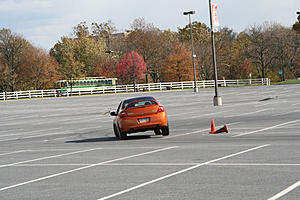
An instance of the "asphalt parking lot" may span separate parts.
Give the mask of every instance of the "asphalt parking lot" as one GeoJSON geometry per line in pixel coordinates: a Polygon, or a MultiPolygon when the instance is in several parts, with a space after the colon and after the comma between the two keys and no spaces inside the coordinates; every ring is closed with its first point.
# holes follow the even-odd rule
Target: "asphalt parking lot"
{"type": "Polygon", "coordinates": [[[198,199],[208,200],[220,199],[273,200],[277,199],[296,200],[300,198],[300,85],[219,88],[223,101],[223,106],[215,107],[212,104],[214,93],[214,88],[201,89],[195,94],[192,90],[128,94],[105,95],[27,100],[0,102],[0,199],[11,200],[53,199],[76,200],[90,199],[94,200],[115,199],[176,199],[185,200],[198,199]],[[128,140],[116,140],[112,130],[112,117],[102,114],[110,109],[114,110],[123,98],[146,95],[155,96],[166,108],[170,125],[170,137],[155,136],[153,132],[138,133],[129,136],[128,140]],[[217,128],[227,125],[230,133],[209,134],[211,118],[215,121],[217,128]]]}

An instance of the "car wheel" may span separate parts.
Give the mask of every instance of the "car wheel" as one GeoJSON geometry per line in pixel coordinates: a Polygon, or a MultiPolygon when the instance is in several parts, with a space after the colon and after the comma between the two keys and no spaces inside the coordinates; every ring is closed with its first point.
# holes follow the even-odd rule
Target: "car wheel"
{"type": "Polygon", "coordinates": [[[114,135],[115,133],[116,138],[117,138],[121,137],[119,135],[119,131],[117,127],[115,126],[117,125],[113,125],[114,135]]]}
{"type": "Polygon", "coordinates": [[[121,140],[125,140],[127,138],[127,134],[126,133],[122,133],[119,128],[120,137],[118,138],[121,140]]]}
{"type": "Polygon", "coordinates": [[[125,140],[127,137],[127,133],[120,132],[122,131],[120,130],[119,126],[115,126],[116,128],[117,134],[118,136],[117,137],[121,140],[125,140]]]}
{"type": "Polygon", "coordinates": [[[161,127],[158,127],[154,129],[155,136],[156,135],[162,135],[161,127]]]}
{"type": "Polygon", "coordinates": [[[163,137],[164,136],[168,136],[169,134],[169,126],[162,126],[161,129],[163,137]]]}

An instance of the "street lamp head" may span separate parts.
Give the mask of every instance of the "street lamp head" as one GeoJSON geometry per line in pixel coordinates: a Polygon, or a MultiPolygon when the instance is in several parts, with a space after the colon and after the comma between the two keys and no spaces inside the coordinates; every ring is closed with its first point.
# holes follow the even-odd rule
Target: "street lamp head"
{"type": "Polygon", "coordinates": [[[183,15],[186,15],[195,14],[195,11],[187,11],[189,12],[184,12],[183,15]]]}
{"type": "Polygon", "coordinates": [[[106,50],[105,53],[108,54],[114,53],[114,51],[110,50],[106,50]]]}
{"type": "Polygon", "coordinates": [[[300,12],[300,11],[298,11],[297,13],[299,16],[300,12]]]}

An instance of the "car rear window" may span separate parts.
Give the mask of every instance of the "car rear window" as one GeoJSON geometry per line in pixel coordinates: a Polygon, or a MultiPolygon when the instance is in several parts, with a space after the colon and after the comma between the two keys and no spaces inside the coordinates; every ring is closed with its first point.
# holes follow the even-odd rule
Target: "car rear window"
{"type": "Polygon", "coordinates": [[[122,109],[124,109],[128,104],[132,102],[143,101],[152,101],[150,102],[155,103],[154,105],[156,105],[156,103],[154,101],[156,100],[152,97],[138,97],[136,98],[128,99],[123,101],[122,109]]]}
{"type": "MultiPolygon", "coordinates": [[[[154,101],[152,100],[143,100],[141,101],[137,101],[129,103],[127,108],[131,108],[143,106],[156,105],[158,104],[154,101]]],[[[128,105],[125,105],[125,109],[126,107],[128,105]]]]}

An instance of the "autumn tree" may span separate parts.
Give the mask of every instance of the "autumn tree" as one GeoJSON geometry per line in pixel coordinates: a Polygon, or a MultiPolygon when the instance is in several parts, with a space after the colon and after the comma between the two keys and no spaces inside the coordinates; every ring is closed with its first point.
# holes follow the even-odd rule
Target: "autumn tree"
{"type": "Polygon", "coordinates": [[[118,63],[116,71],[118,75],[118,78],[125,83],[133,83],[135,88],[136,81],[143,78],[143,75],[146,71],[146,64],[143,59],[144,58],[137,53],[138,52],[133,51],[124,55],[120,62],[118,63]]]}
{"type": "Polygon", "coordinates": [[[111,50],[112,36],[112,34],[116,32],[117,29],[116,28],[115,24],[110,20],[106,21],[108,22],[99,23],[93,22],[92,25],[92,36],[96,38],[97,41],[102,41],[106,46],[107,50],[111,50]]]}
{"type": "MultiPolygon", "coordinates": [[[[236,62],[234,49],[233,44],[236,38],[236,33],[234,32],[230,29],[226,27],[221,29],[220,30],[220,31],[215,33],[215,39],[216,57],[217,63],[218,77],[220,78],[222,77],[231,78],[233,77],[229,75],[233,75],[236,68],[239,68],[239,63],[236,62]]],[[[240,77],[239,75],[236,76],[240,77]]]]}
{"type": "Polygon", "coordinates": [[[128,52],[133,50],[139,53],[147,64],[146,80],[148,83],[150,77],[156,83],[159,79],[160,73],[160,69],[161,65],[159,65],[158,60],[160,60],[164,57],[163,53],[167,47],[166,46],[166,40],[164,40],[163,33],[151,23],[146,23],[143,18],[138,18],[140,19],[135,19],[131,26],[132,30],[125,39],[125,48],[128,52]]]}
{"type": "Polygon", "coordinates": [[[122,33],[116,33],[117,30],[115,25],[110,19],[106,22],[99,23],[93,22],[91,25],[92,32],[92,36],[98,41],[102,42],[105,46],[105,54],[103,54],[99,56],[95,59],[95,68],[94,72],[95,76],[117,77],[116,76],[116,66],[122,54],[121,52],[122,50],[125,35],[122,33]]]}
{"type": "MultiPolygon", "coordinates": [[[[203,80],[208,80],[213,78],[213,70],[211,52],[210,40],[210,36],[208,30],[208,26],[203,23],[195,21],[193,23],[192,21],[193,39],[194,46],[196,57],[196,69],[199,73],[198,77],[203,80]]],[[[190,48],[190,25],[186,25],[186,26],[182,28],[178,28],[178,37],[181,42],[185,43],[188,48],[190,48]]]]}
{"type": "Polygon", "coordinates": [[[242,79],[249,78],[249,74],[253,72],[252,63],[248,60],[247,56],[244,56],[243,52],[247,49],[250,42],[248,34],[243,32],[239,34],[234,33],[231,29],[224,28],[219,31],[221,32],[216,33],[216,39],[217,61],[217,66],[219,77],[224,77],[227,79],[242,79]]]}
{"type": "Polygon", "coordinates": [[[11,75],[8,67],[0,63],[0,91],[8,92],[6,91],[8,91],[9,81],[11,77],[11,75]]]}
{"type": "Polygon", "coordinates": [[[180,81],[178,82],[184,81],[188,81],[193,80],[193,72],[191,55],[191,51],[190,51],[182,44],[178,43],[174,45],[173,46],[173,50],[168,57],[166,62],[164,68],[162,68],[162,77],[164,81],[180,81]]]}
{"type": "MultiPolygon", "coordinates": [[[[207,25],[203,23],[195,21],[193,22],[192,22],[193,40],[195,44],[197,44],[205,42],[207,40],[209,40],[209,36],[210,36],[208,31],[209,29],[207,25]]],[[[178,28],[178,36],[181,41],[190,41],[191,37],[190,36],[190,26],[189,24],[182,28],[178,28]]]]}
{"type": "Polygon", "coordinates": [[[74,27],[74,32],[75,38],[62,37],[60,41],[50,50],[50,54],[56,59],[59,64],[59,69],[64,77],[68,76],[74,78],[77,76],[94,76],[95,69],[97,62],[96,64],[97,59],[105,54],[105,45],[101,41],[97,41],[95,38],[90,35],[88,28],[85,23],[81,23],[76,27],[74,27]],[[77,69],[76,70],[67,65],[70,64],[77,69]],[[74,72],[74,74],[70,75],[69,72],[74,72]]]}
{"type": "Polygon", "coordinates": [[[22,89],[24,90],[29,89],[39,90],[44,89],[53,88],[55,82],[58,78],[58,71],[57,73],[58,64],[45,50],[34,48],[29,48],[24,54],[23,58],[18,71],[19,77],[22,84],[21,90],[22,89]]]}
{"type": "Polygon", "coordinates": [[[1,84],[4,91],[14,91],[19,88],[18,87],[18,69],[20,65],[22,56],[26,50],[30,47],[31,47],[30,43],[27,41],[22,37],[17,34],[11,32],[11,30],[7,29],[1,29],[0,32],[0,72],[2,72],[0,75],[1,84]]]}
{"type": "Polygon", "coordinates": [[[76,38],[83,38],[88,37],[90,36],[90,32],[88,27],[86,23],[87,22],[80,22],[77,26],[73,27],[73,36],[76,38]]]}
{"type": "Polygon", "coordinates": [[[117,76],[116,71],[116,66],[118,62],[118,59],[117,59],[109,54],[110,55],[105,55],[98,57],[95,61],[96,65],[95,66],[94,75],[97,76],[114,77],[116,77],[117,76]]]}

